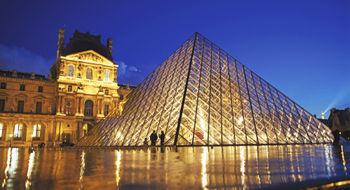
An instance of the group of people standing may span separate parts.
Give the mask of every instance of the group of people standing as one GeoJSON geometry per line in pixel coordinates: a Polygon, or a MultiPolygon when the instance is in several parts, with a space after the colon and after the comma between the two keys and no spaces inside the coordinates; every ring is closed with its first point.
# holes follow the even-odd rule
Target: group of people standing
{"type": "MultiPolygon", "coordinates": [[[[152,134],[150,136],[151,146],[156,146],[157,140],[158,140],[158,136],[155,130],[153,130],[152,134]]],[[[164,146],[165,135],[163,130],[162,132],[161,130],[161,134],[159,135],[160,141],[160,145],[163,146],[164,146]]],[[[148,146],[148,141],[147,136],[144,141],[144,145],[147,146],[148,146]]]]}

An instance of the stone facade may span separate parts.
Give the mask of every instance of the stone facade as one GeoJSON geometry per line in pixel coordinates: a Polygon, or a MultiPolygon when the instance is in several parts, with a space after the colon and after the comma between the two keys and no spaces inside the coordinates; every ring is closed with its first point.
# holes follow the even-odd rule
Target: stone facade
{"type": "Polygon", "coordinates": [[[123,103],[126,101],[126,97],[134,87],[127,85],[118,85],[117,80],[117,71],[118,65],[112,61],[112,39],[107,40],[107,47],[103,45],[99,42],[99,36],[90,35],[89,33],[84,34],[77,32],[64,49],[64,30],[60,29],[58,38],[57,58],[51,69],[51,73],[48,78],[32,73],[23,73],[15,71],[0,71],[0,146],[36,146],[41,143],[45,143],[48,146],[57,146],[64,142],[71,143],[75,143],[81,138],[88,133],[91,128],[99,121],[108,115],[118,116],[121,112],[123,103]],[[97,52],[103,52],[104,56],[97,52]],[[90,47],[84,50],[85,46],[90,47]]]}

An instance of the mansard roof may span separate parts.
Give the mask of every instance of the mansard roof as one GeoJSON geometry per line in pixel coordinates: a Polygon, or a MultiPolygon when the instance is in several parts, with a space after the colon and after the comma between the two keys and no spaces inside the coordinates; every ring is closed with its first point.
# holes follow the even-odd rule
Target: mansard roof
{"type": "Polygon", "coordinates": [[[80,33],[77,29],[74,33],[73,37],[71,38],[66,46],[63,51],[63,55],[65,56],[71,54],[89,50],[93,50],[108,59],[113,62],[113,58],[108,48],[108,47],[101,43],[101,36],[99,35],[91,35],[89,32],[85,33],[80,33]]]}

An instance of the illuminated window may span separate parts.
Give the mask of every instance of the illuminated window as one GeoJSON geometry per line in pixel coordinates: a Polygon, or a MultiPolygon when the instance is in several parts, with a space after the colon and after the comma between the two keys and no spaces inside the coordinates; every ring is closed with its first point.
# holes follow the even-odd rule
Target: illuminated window
{"type": "Polygon", "coordinates": [[[2,138],[3,128],[3,123],[0,123],[0,140],[2,138]]]}
{"type": "Polygon", "coordinates": [[[17,111],[19,113],[23,113],[24,109],[24,101],[20,100],[19,102],[18,100],[17,111]]]}
{"type": "Polygon", "coordinates": [[[41,125],[39,124],[37,124],[33,126],[33,132],[32,137],[35,138],[40,138],[41,132],[41,125]]]}
{"type": "Polygon", "coordinates": [[[68,69],[67,74],[68,77],[74,77],[74,66],[72,65],[68,65],[68,69]]]}
{"type": "Polygon", "coordinates": [[[37,102],[36,105],[36,113],[40,114],[41,112],[42,114],[42,102],[37,102]]]}
{"type": "Polygon", "coordinates": [[[109,112],[109,106],[107,103],[104,107],[104,116],[107,116],[109,112]]]}
{"type": "Polygon", "coordinates": [[[21,139],[22,138],[23,128],[23,124],[16,124],[14,128],[14,138],[21,139]]]}
{"type": "Polygon", "coordinates": [[[92,70],[91,68],[87,68],[86,73],[86,79],[91,79],[92,80],[93,79],[92,70]]]}
{"type": "Polygon", "coordinates": [[[87,100],[85,103],[84,115],[87,116],[93,116],[93,102],[91,100],[87,100]]]}
{"type": "Polygon", "coordinates": [[[0,99],[0,112],[4,112],[5,104],[5,99],[0,99]]]}
{"type": "Polygon", "coordinates": [[[105,70],[104,73],[104,81],[105,81],[109,82],[110,80],[110,74],[109,70],[105,70]]]}
{"type": "Polygon", "coordinates": [[[20,91],[25,91],[25,86],[26,85],[22,84],[20,86],[20,91]]]}

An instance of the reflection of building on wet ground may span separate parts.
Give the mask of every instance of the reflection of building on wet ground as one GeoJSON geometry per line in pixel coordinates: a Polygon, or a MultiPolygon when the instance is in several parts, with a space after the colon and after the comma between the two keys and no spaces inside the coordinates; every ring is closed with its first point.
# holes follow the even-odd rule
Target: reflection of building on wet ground
{"type": "Polygon", "coordinates": [[[22,73],[15,70],[11,71],[0,71],[0,146],[27,146],[36,145],[43,142],[47,145],[55,145],[65,142],[76,143],[81,138],[88,133],[92,126],[107,115],[119,115],[123,104],[126,100],[126,96],[134,87],[127,85],[118,85],[117,80],[117,70],[118,66],[113,60],[112,55],[113,41],[108,38],[106,46],[102,44],[99,36],[75,32],[68,44],[64,47],[64,30],[60,29],[58,39],[57,59],[52,66],[50,75],[46,78],[45,76],[32,73],[22,73]]]}
{"type": "Polygon", "coordinates": [[[206,146],[200,147],[131,148],[111,149],[101,148],[75,149],[39,149],[32,151],[22,148],[0,148],[0,184],[3,189],[44,189],[48,187],[55,189],[195,189],[306,189],[306,187],[323,185],[337,180],[337,187],[349,187],[350,147],[326,145],[289,145],[277,146],[228,146],[211,148],[206,146]]]}

